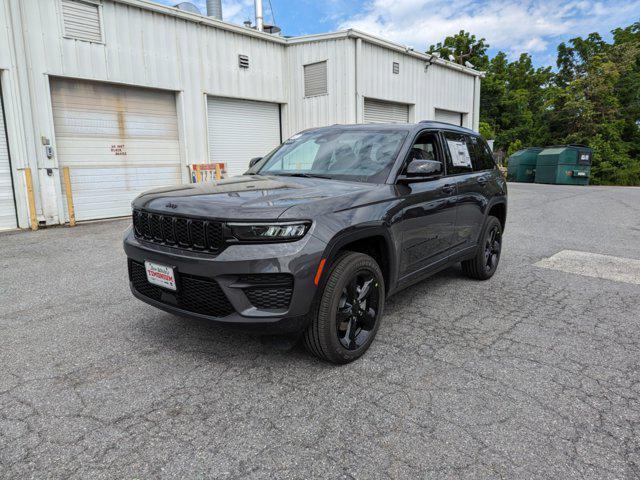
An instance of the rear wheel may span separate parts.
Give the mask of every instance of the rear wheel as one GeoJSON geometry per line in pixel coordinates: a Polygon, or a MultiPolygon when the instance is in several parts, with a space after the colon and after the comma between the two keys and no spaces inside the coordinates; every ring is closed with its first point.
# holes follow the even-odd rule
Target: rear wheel
{"type": "Polygon", "coordinates": [[[370,346],[378,330],[383,311],[385,297],[384,280],[377,262],[371,257],[361,253],[348,252],[338,257],[329,271],[317,308],[313,312],[314,316],[304,335],[305,346],[310,352],[321,359],[335,363],[348,363],[360,357],[370,346]]]}
{"type": "Polygon", "coordinates": [[[486,280],[492,277],[496,270],[499,262],[502,244],[502,227],[500,222],[496,217],[488,216],[486,221],[475,258],[461,262],[463,272],[468,276],[475,279],[486,280]]]}

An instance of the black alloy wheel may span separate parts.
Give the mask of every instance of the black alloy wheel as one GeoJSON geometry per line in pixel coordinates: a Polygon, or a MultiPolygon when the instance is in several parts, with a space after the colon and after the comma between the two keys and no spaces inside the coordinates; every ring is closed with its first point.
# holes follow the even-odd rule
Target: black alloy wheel
{"type": "Polygon", "coordinates": [[[503,243],[502,234],[502,225],[498,218],[492,216],[488,216],[485,222],[478,246],[474,257],[461,262],[462,269],[465,274],[471,278],[482,280],[486,280],[492,277],[497,269],[500,258],[503,243]]]}
{"type": "Polygon", "coordinates": [[[337,325],[336,332],[341,344],[348,350],[356,350],[364,345],[375,327],[378,317],[380,296],[379,291],[380,286],[375,277],[373,272],[364,269],[355,273],[344,288],[339,301],[336,316],[337,325]]]}
{"type": "Polygon", "coordinates": [[[484,255],[485,257],[485,272],[493,271],[497,266],[501,249],[501,231],[499,225],[493,225],[486,238],[484,255]]]}
{"type": "Polygon", "coordinates": [[[385,286],[383,274],[376,260],[370,256],[359,252],[345,251],[333,260],[321,283],[317,299],[310,313],[309,324],[303,336],[305,346],[309,352],[321,359],[334,363],[342,364],[351,362],[365,353],[373,341],[380,326],[383,314],[385,295],[385,286]]]}

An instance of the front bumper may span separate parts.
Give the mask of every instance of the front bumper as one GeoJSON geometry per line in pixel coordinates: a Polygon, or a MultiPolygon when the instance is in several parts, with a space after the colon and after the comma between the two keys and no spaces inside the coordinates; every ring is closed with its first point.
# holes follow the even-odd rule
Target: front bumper
{"type": "MultiPolygon", "coordinates": [[[[134,296],[147,303],[163,310],[185,317],[210,320],[222,324],[267,333],[290,333],[300,331],[306,327],[309,311],[314,300],[317,288],[314,283],[314,277],[326,244],[309,233],[300,241],[288,243],[230,245],[218,255],[184,250],[138,240],[130,229],[125,233],[124,249],[129,260],[130,286],[134,296]],[[132,281],[132,262],[143,265],[146,260],[174,267],[178,282],[178,294],[161,289],[150,292],[140,287],[140,278],[136,276],[136,282],[132,281]],[[215,315],[204,314],[196,309],[185,307],[185,303],[180,301],[180,294],[188,294],[192,300],[194,291],[185,292],[185,288],[193,288],[181,278],[202,285],[213,282],[217,295],[222,292],[222,300],[229,308],[218,309],[223,314],[215,315]],[[258,286],[264,287],[264,277],[287,278],[290,274],[293,281],[288,305],[277,302],[275,308],[271,305],[256,307],[252,302],[257,303],[254,297],[247,296],[252,287],[259,291],[258,286]]],[[[206,290],[199,289],[199,294],[207,296],[206,290]]]]}

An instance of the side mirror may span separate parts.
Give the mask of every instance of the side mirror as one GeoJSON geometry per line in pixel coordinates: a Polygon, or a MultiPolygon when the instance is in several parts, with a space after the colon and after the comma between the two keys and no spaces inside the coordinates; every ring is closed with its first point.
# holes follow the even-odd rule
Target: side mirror
{"type": "Polygon", "coordinates": [[[264,157],[255,157],[251,159],[249,163],[249,168],[253,167],[256,163],[262,159],[264,157]]]}
{"type": "Polygon", "coordinates": [[[442,163],[438,161],[432,160],[418,159],[414,159],[410,161],[407,167],[406,173],[406,177],[431,177],[440,175],[442,172],[442,163]]]}

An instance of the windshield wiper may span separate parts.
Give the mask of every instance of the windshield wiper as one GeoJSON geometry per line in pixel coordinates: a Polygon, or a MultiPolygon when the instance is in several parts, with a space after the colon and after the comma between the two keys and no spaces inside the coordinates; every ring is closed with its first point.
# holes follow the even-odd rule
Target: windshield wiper
{"type": "Polygon", "coordinates": [[[330,179],[333,177],[323,175],[298,172],[294,172],[290,173],[281,173],[275,174],[275,173],[272,175],[279,176],[289,176],[293,177],[310,178],[315,178],[330,179]]]}

